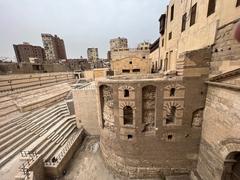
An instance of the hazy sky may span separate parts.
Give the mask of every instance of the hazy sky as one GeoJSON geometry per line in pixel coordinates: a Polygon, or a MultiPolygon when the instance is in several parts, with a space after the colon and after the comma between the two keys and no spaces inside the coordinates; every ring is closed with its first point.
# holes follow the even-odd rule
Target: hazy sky
{"type": "Polygon", "coordinates": [[[161,14],[165,11],[168,0],[0,0],[0,56],[7,56],[11,57],[15,56],[12,44],[18,44],[24,41],[29,42],[34,45],[41,45],[42,47],[41,33],[47,33],[56,34],[64,39],[68,58],[77,58],[81,56],[86,57],[86,52],[88,47],[95,47],[99,48],[100,57],[106,57],[107,50],[109,49],[109,39],[117,37],[128,37],[129,47],[136,47],[138,43],[145,40],[152,42],[159,36],[159,25],[158,20],[161,14]]]}

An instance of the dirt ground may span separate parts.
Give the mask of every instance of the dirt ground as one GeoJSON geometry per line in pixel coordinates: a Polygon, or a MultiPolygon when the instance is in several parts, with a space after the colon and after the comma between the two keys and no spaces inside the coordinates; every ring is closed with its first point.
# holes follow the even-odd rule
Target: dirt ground
{"type": "Polygon", "coordinates": [[[126,178],[121,178],[116,176],[113,174],[105,167],[104,162],[100,154],[99,145],[99,138],[95,137],[86,137],[84,141],[81,148],[76,152],[71,162],[67,171],[66,175],[62,178],[59,180],[121,180],[126,178]]]}

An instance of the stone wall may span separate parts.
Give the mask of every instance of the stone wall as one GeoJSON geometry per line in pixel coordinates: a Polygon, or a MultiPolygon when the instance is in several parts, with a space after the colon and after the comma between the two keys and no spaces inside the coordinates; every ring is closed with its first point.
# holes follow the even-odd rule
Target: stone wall
{"type": "Polygon", "coordinates": [[[217,33],[215,45],[213,47],[213,57],[211,63],[211,76],[215,76],[208,81],[208,89],[206,102],[206,106],[204,112],[204,119],[203,123],[201,144],[197,168],[197,171],[203,180],[225,180],[234,179],[232,174],[237,174],[240,178],[239,171],[239,161],[238,157],[240,150],[240,141],[239,143],[240,135],[239,125],[240,113],[240,96],[239,92],[240,88],[239,84],[240,80],[240,71],[239,67],[240,63],[240,46],[232,37],[235,21],[220,28],[217,33]]]}
{"type": "Polygon", "coordinates": [[[211,72],[211,76],[217,75],[237,68],[240,67],[240,60],[239,62],[240,56],[240,52],[239,54],[240,48],[240,44],[235,40],[233,35],[233,31],[235,24],[238,21],[233,21],[233,22],[226,25],[217,30],[216,41],[213,47],[212,53],[211,72]]]}
{"type": "Polygon", "coordinates": [[[206,91],[206,87],[203,82],[204,77],[192,77],[182,78],[181,77],[168,80],[164,80],[159,78],[146,80],[139,79],[98,81],[98,101],[99,119],[101,127],[100,141],[102,153],[107,165],[113,170],[123,175],[136,178],[159,177],[172,174],[182,174],[189,173],[192,169],[196,168],[201,132],[202,113],[195,113],[204,108],[204,103],[206,91]],[[171,109],[175,106],[175,113],[171,109]],[[126,112],[126,107],[131,110],[126,112]]]}
{"type": "Polygon", "coordinates": [[[96,93],[96,89],[94,85],[91,85],[81,89],[75,89],[72,91],[73,93],[74,106],[75,110],[76,117],[77,123],[77,127],[80,128],[83,126],[87,133],[93,135],[98,135],[100,134],[99,129],[100,129],[99,124],[97,118],[97,110],[96,93]]]}
{"type": "Polygon", "coordinates": [[[113,61],[112,61],[111,65],[112,69],[113,70],[115,75],[127,74],[131,73],[132,74],[137,74],[141,73],[142,74],[146,74],[150,73],[150,67],[151,63],[147,56],[143,58],[133,57],[128,57],[121,59],[113,61]]]}

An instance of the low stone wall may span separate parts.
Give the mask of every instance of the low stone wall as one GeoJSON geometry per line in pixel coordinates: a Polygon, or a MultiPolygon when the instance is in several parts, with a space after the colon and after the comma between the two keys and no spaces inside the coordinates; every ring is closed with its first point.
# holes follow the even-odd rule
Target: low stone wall
{"type": "Polygon", "coordinates": [[[64,148],[57,158],[56,156],[57,162],[53,163],[45,163],[45,170],[46,176],[53,178],[58,178],[62,176],[67,167],[67,166],[69,163],[74,154],[80,146],[83,141],[85,137],[85,133],[83,129],[81,129],[73,138],[69,140],[64,148]]]}

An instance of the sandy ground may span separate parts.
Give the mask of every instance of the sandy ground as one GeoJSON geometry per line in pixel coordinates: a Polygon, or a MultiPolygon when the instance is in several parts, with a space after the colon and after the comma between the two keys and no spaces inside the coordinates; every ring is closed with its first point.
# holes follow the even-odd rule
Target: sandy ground
{"type": "Polygon", "coordinates": [[[122,178],[117,177],[114,175],[105,167],[104,162],[100,154],[99,145],[99,139],[95,137],[86,137],[84,141],[82,146],[81,147],[75,154],[73,158],[72,162],[71,162],[66,174],[61,180],[122,180],[122,178]]]}

